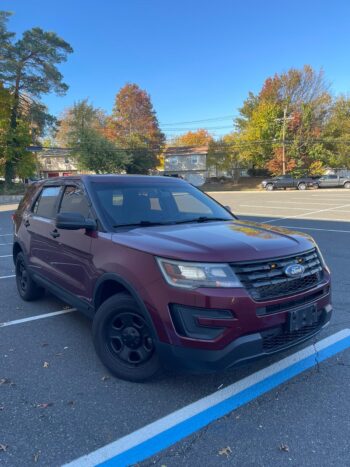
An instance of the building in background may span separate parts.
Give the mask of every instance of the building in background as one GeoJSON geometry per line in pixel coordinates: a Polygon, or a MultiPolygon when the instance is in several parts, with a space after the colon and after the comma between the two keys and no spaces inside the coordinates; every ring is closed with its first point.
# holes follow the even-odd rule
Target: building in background
{"type": "Polygon", "coordinates": [[[164,175],[173,176],[179,176],[196,186],[201,186],[205,181],[207,177],[207,162],[208,146],[203,146],[201,147],[167,147],[163,155],[164,159],[164,175]]]}
{"type": "Polygon", "coordinates": [[[36,153],[38,162],[37,170],[39,178],[48,178],[73,175],[81,173],[74,158],[71,154],[71,150],[62,148],[51,148],[31,147],[30,150],[36,153]]]}

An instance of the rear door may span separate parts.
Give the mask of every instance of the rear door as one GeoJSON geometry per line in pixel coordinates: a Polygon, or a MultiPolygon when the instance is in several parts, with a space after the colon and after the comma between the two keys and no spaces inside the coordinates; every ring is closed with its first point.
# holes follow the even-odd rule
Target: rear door
{"type": "MultiPolygon", "coordinates": [[[[89,300],[92,295],[92,284],[94,277],[94,273],[92,264],[91,247],[92,237],[97,233],[88,231],[85,229],[73,230],[57,229],[57,235],[56,239],[58,255],[53,256],[55,273],[57,282],[59,284],[69,292],[83,299],[89,300]]],[[[59,213],[67,212],[72,213],[74,212],[82,214],[85,218],[94,218],[91,209],[90,203],[84,191],[83,186],[78,183],[68,184],[63,188],[62,197],[58,209],[59,213]]]]}
{"type": "Polygon", "coordinates": [[[23,217],[23,223],[29,235],[29,266],[32,271],[50,280],[54,280],[55,276],[55,271],[52,259],[56,253],[57,245],[55,238],[55,219],[62,186],[57,185],[53,186],[44,186],[40,192],[30,211],[23,217]]]}

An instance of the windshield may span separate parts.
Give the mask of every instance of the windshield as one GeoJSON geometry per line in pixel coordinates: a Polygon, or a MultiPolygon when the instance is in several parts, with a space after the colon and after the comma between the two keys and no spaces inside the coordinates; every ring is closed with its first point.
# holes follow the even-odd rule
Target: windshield
{"type": "Polygon", "coordinates": [[[233,216],[229,212],[203,193],[190,185],[182,184],[166,184],[162,183],[149,185],[123,185],[115,183],[97,183],[93,184],[97,203],[100,210],[107,223],[112,227],[117,228],[123,226],[135,226],[140,225],[144,226],[172,224],[190,222],[207,222],[215,220],[232,220],[233,216]]]}

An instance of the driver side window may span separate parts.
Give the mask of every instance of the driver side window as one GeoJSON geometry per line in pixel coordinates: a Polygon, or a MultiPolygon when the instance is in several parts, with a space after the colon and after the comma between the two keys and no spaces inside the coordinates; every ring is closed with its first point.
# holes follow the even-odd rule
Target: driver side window
{"type": "Polygon", "coordinates": [[[75,186],[66,186],[63,195],[59,211],[60,213],[65,212],[77,212],[81,214],[86,218],[90,218],[90,207],[87,199],[81,187],[75,186]]]}

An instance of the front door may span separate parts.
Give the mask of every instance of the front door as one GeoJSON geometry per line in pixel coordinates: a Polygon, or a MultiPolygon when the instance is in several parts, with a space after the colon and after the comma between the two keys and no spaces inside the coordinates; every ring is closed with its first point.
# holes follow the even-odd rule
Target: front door
{"type": "MultiPolygon", "coordinates": [[[[92,295],[93,280],[94,278],[92,262],[91,249],[92,237],[96,234],[85,229],[73,230],[57,229],[57,245],[59,254],[56,258],[54,266],[58,283],[62,285],[67,291],[82,299],[90,300],[92,295]]],[[[79,184],[74,184],[65,186],[60,204],[58,210],[59,213],[67,212],[71,213],[76,212],[81,214],[86,218],[92,217],[90,206],[83,189],[79,184]]]]}

